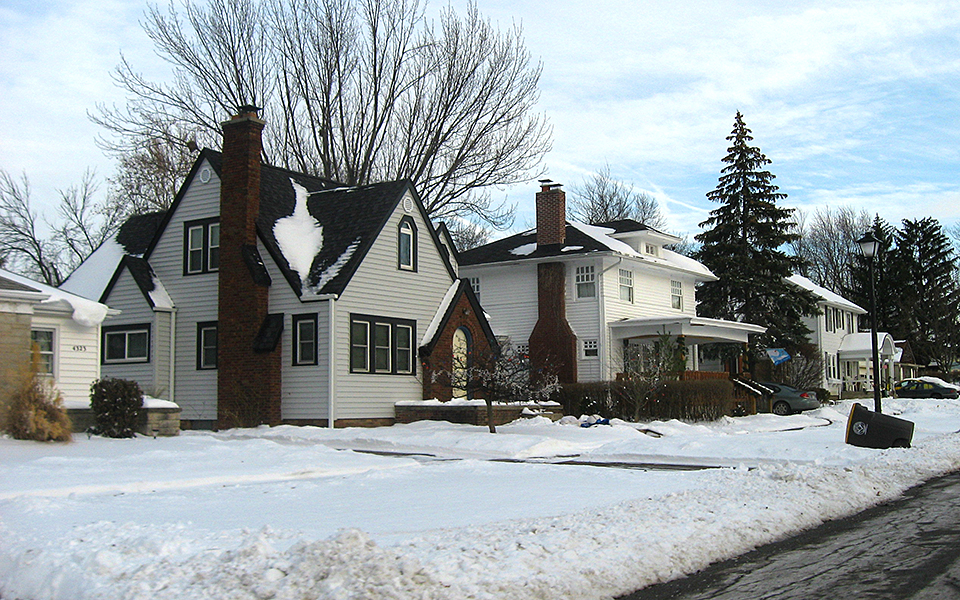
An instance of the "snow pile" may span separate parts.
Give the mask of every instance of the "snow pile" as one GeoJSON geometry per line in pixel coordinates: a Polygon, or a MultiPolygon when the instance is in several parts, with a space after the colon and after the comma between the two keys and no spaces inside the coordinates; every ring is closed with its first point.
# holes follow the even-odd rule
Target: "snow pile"
{"type": "Polygon", "coordinates": [[[100,325],[106,317],[108,312],[108,307],[103,304],[64,290],[43,284],[13,273],[3,270],[3,276],[8,279],[33,288],[49,295],[47,299],[41,302],[41,306],[62,303],[66,304],[72,312],[72,318],[75,322],[84,327],[95,327],[100,325]]]}
{"type": "Polygon", "coordinates": [[[848,403],[782,418],[764,414],[700,424],[671,421],[582,426],[576,417],[557,423],[538,417],[500,427],[494,436],[481,427],[432,422],[373,429],[329,429],[287,426],[211,433],[185,432],[178,438],[118,440],[79,437],[72,445],[47,445],[0,438],[0,597],[53,600],[72,598],[242,599],[459,598],[522,600],[537,598],[605,599],[700,569],[713,562],[892,498],[928,478],[960,468],[960,401],[888,399],[887,410],[917,424],[913,448],[878,451],[843,444],[848,403]],[[724,463],[732,467],[692,471],[623,469],[549,463],[572,460],[603,462],[603,458],[648,463],[724,463]],[[390,457],[389,452],[406,452],[414,456],[390,457]]]}
{"type": "Polygon", "coordinates": [[[291,178],[291,184],[295,192],[296,202],[294,213],[275,222],[273,232],[279,246],[290,267],[299,274],[301,283],[304,283],[309,275],[314,259],[321,249],[323,244],[322,227],[309,212],[307,206],[308,193],[306,189],[291,178]]]}

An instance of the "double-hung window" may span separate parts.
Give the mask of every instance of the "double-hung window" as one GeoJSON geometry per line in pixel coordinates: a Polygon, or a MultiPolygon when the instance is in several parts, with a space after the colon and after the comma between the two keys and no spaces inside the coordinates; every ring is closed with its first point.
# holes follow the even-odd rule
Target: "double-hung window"
{"type": "Polygon", "coordinates": [[[594,265],[576,267],[575,280],[577,298],[592,298],[596,297],[596,285],[594,265]]]}
{"type": "Polygon", "coordinates": [[[671,305],[673,309],[679,310],[683,310],[683,287],[681,281],[671,280],[671,305]]]}
{"type": "Polygon", "coordinates": [[[401,374],[411,374],[415,373],[414,356],[414,347],[416,335],[416,322],[411,320],[363,315],[351,315],[351,342],[350,368],[353,373],[401,374]]]}
{"type": "Polygon", "coordinates": [[[480,279],[479,277],[472,277],[468,279],[472,289],[472,290],[478,301],[480,297],[481,286],[480,279]]]}
{"type": "Polygon", "coordinates": [[[142,324],[140,325],[125,325],[105,327],[102,329],[103,345],[102,363],[118,363],[149,362],[150,324],[142,324]]]}
{"type": "Polygon", "coordinates": [[[37,368],[37,373],[41,375],[54,375],[55,360],[55,346],[54,342],[55,334],[54,330],[40,329],[35,329],[31,331],[31,338],[33,349],[37,354],[38,361],[37,368]]]}
{"type": "Polygon", "coordinates": [[[219,265],[220,227],[218,219],[214,218],[188,222],[184,224],[184,274],[188,275],[212,272],[218,271],[219,265]]]}
{"type": "Polygon", "coordinates": [[[619,269],[620,300],[625,302],[632,303],[634,302],[634,285],[633,272],[625,269],[619,269]]]}
{"type": "Polygon", "coordinates": [[[597,339],[587,339],[583,341],[583,354],[584,358],[595,358],[599,357],[599,344],[597,339]]]}
{"type": "Polygon", "coordinates": [[[209,370],[216,369],[218,364],[217,322],[205,322],[197,324],[197,370],[209,370]]]}
{"type": "Polygon", "coordinates": [[[292,316],[293,326],[293,362],[294,366],[305,365],[318,365],[318,323],[316,314],[306,314],[292,316]]]}

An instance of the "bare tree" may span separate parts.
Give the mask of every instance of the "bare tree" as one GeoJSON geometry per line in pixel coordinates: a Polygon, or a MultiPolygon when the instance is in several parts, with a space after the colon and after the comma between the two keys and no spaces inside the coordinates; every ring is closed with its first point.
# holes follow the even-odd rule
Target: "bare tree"
{"type": "Polygon", "coordinates": [[[94,199],[98,186],[93,172],[88,171],[79,185],[60,192],[57,224],[41,219],[41,215],[31,206],[29,180],[24,174],[19,181],[0,168],[0,252],[6,267],[35,278],[49,285],[59,286],[69,273],[116,231],[120,223],[119,219],[94,199]]]}
{"type": "Polygon", "coordinates": [[[467,250],[480,246],[489,242],[491,235],[489,230],[475,223],[461,219],[454,219],[449,222],[448,230],[456,246],[457,251],[461,252],[467,250]]]}
{"type": "Polygon", "coordinates": [[[792,243],[793,252],[807,263],[805,275],[817,284],[837,293],[843,294],[845,290],[850,288],[852,268],[858,252],[856,240],[872,227],[872,220],[867,211],[862,209],[858,211],[852,207],[841,207],[835,210],[828,207],[816,211],[810,220],[804,215],[797,220],[800,238],[792,243]]]}
{"type": "Polygon", "coordinates": [[[470,214],[497,227],[511,223],[513,207],[492,201],[485,188],[531,180],[541,174],[540,161],[551,145],[551,131],[543,116],[534,112],[541,66],[531,63],[519,26],[499,32],[470,5],[462,17],[445,7],[438,25],[425,21],[422,0],[211,0],[202,7],[197,0],[185,0],[180,11],[172,5],[166,12],[151,8],[144,26],[159,52],[174,68],[173,83],[148,82],[125,59],[118,67],[114,79],[129,94],[126,108],[100,106],[93,119],[117,137],[107,145],[142,148],[147,140],[169,137],[168,131],[190,130],[201,145],[218,146],[220,121],[243,105],[260,105],[271,125],[264,134],[265,161],[353,185],[391,179],[411,179],[417,186],[433,219],[470,214]]]}
{"type": "Polygon", "coordinates": [[[115,175],[108,179],[110,186],[109,208],[113,213],[124,217],[133,214],[143,214],[169,208],[179,188],[183,183],[197,157],[193,146],[171,141],[175,139],[172,135],[169,139],[155,138],[146,140],[142,147],[117,152],[118,165],[115,175]]]}
{"type": "Polygon", "coordinates": [[[594,224],[624,219],[633,219],[655,229],[664,229],[665,222],[656,199],[645,192],[638,192],[630,185],[616,180],[611,177],[610,165],[607,163],[589,179],[584,179],[581,185],[573,187],[574,198],[571,204],[571,211],[574,217],[589,224],[594,224]]]}

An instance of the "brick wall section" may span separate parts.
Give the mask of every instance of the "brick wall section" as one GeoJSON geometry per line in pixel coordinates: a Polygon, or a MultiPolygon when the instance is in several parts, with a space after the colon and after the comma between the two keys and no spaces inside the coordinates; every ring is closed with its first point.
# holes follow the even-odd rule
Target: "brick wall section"
{"type": "Polygon", "coordinates": [[[555,372],[561,383],[575,383],[577,379],[576,337],[566,319],[565,298],[565,265],[561,263],[540,263],[538,267],[538,320],[529,338],[530,361],[535,371],[555,372]]]}
{"type": "Polygon", "coordinates": [[[450,371],[452,366],[453,349],[452,344],[453,335],[456,330],[462,327],[469,331],[473,346],[472,351],[483,357],[493,351],[466,294],[464,292],[454,306],[453,312],[444,329],[438,333],[437,342],[430,357],[422,360],[423,394],[424,399],[437,399],[443,401],[449,401],[452,397],[452,389],[443,378],[437,382],[433,382],[433,373],[440,371],[450,371]]]}
{"type": "Polygon", "coordinates": [[[565,229],[566,225],[565,214],[565,192],[556,184],[550,184],[541,186],[541,191],[536,194],[537,242],[538,246],[558,245],[565,243],[565,229]]]}
{"type": "Polygon", "coordinates": [[[279,345],[272,353],[256,353],[253,349],[254,340],[269,310],[268,288],[256,285],[240,254],[242,246],[256,244],[256,219],[259,213],[261,134],[265,123],[253,111],[242,113],[223,125],[223,157],[220,205],[220,242],[218,340],[218,427],[223,428],[281,422],[281,351],[279,345]]]}
{"type": "Polygon", "coordinates": [[[25,376],[29,372],[31,356],[31,339],[30,332],[32,320],[30,314],[20,314],[0,312],[0,356],[4,357],[0,363],[0,429],[5,422],[7,408],[13,394],[23,381],[25,376]]]}

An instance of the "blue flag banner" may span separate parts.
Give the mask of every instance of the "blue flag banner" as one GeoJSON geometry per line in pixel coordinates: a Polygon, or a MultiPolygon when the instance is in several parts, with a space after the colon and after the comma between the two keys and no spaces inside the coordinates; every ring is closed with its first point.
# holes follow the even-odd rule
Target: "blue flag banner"
{"type": "Polygon", "coordinates": [[[767,348],[766,352],[775,365],[781,364],[791,359],[791,356],[787,353],[785,349],[779,348],[767,348]]]}

